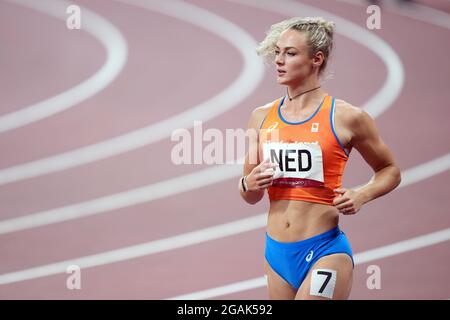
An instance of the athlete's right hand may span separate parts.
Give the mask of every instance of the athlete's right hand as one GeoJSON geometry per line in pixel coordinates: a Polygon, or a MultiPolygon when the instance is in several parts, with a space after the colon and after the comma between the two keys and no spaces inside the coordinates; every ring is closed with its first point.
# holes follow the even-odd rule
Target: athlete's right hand
{"type": "Polygon", "coordinates": [[[270,163],[270,161],[266,159],[253,169],[246,177],[246,181],[249,191],[254,191],[261,190],[267,188],[272,185],[274,172],[275,169],[278,165],[274,163],[270,163]]]}

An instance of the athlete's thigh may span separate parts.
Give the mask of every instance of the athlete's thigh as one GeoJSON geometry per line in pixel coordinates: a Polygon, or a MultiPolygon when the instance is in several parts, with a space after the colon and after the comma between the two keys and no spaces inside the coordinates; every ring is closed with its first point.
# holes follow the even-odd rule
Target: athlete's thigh
{"type": "Polygon", "coordinates": [[[301,285],[296,295],[295,299],[330,299],[337,300],[348,299],[352,287],[353,269],[352,259],[346,254],[339,253],[325,256],[319,259],[310,270],[307,276],[301,285]]]}
{"type": "Polygon", "coordinates": [[[265,261],[265,271],[267,276],[268,286],[269,298],[272,300],[293,300],[296,294],[296,290],[293,288],[283,279],[272,269],[267,261],[265,261]]]}

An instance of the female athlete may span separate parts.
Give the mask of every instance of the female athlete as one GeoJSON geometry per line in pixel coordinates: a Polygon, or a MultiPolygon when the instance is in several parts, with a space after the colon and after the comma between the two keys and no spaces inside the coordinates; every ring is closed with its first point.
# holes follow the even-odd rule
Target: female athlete
{"type": "Polygon", "coordinates": [[[251,115],[248,127],[257,131],[256,139],[250,143],[239,185],[241,195],[247,203],[254,204],[262,199],[267,188],[270,202],[266,234],[265,265],[270,299],[347,299],[351,291],[354,264],[350,245],[346,236],[339,228],[339,214],[350,215],[357,213],[363,205],[391,191],[398,186],[401,180],[400,170],[391,151],[381,139],[373,119],[363,110],[330,95],[321,88],[320,79],[329,59],[333,44],[334,24],[321,18],[293,18],[273,25],[257,49],[259,55],[273,59],[276,66],[278,84],[286,86],[287,95],[254,110],[251,115]],[[346,163],[353,148],[357,150],[374,171],[372,179],[366,184],[356,189],[343,188],[341,182],[346,163]],[[256,156],[252,155],[252,150],[256,150],[256,156]]]}

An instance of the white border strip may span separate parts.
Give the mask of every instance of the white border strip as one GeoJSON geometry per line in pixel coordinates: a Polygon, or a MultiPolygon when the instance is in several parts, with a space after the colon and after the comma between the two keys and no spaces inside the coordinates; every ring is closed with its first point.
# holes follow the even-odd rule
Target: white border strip
{"type": "Polygon", "coordinates": [[[161,140],[170,136],[173,130],[180,128],[191,128],[196,120],[207,121],[237,106],[255,90],[263,78],[264,72],[264,67],[261,59],[257,57],[255,51],[256,43],[250,35],[238,26],[217,15],[185,2],[177,1],[154,0],[149,2],[140,0],[120,1],[185,21],[217,35],[238,50],[244,61],[243,68],[237,79],[221,92],[212,98],[188,110],[154,124],[111,139],[57,155],[0,170],[0,186],[5,184],[64,170],[128,152],[161,140]]]}
{"type": "MultiPolygon", "coordinates": [[[[117,28],[104,18],[91,11],[84,7],[80,7],[82,14],[82,30],[86,31],[95,38],[105,47],[107,54],[107,58],[102,67],[91,77],[74,87],[66,91],[48,99],[14,112],[9,113],[0,117],[0,133],[10,130],[15,129],[51,116],[75,106],[98,93],[110,84],[118,75],[122,71],[127,59],[127,44],[123,36],[117,28]]],[[[61,0],[60,1],[48,0],[32,1],[20,0],[8,0],[9,2],[27,7],[65,21],[67,17],[66,12],[66,8],[73,3],[61,0]]]]}

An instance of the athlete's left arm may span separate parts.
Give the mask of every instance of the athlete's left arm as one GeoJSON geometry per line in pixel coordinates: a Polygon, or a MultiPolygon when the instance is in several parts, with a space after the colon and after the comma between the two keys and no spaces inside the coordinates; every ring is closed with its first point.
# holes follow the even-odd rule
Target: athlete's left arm
{"type": "Polygon", "coordinates": [[[342,195],[335,198],[335,206],[344,214],[353,214],[359,211],[360,207],[364,204],[381,196],[388,193],[397,187],[401,181],[401,172],[397,164],[391,151],[381,138],[376,127],[375,122],[364,110],[354,108],[347,119],[351,134],[350,144],[357,149],[362,156],[374,171],[374,175],[368,183],[354,190],[346,189],[337,189],[335,192],[342,195]]]}

